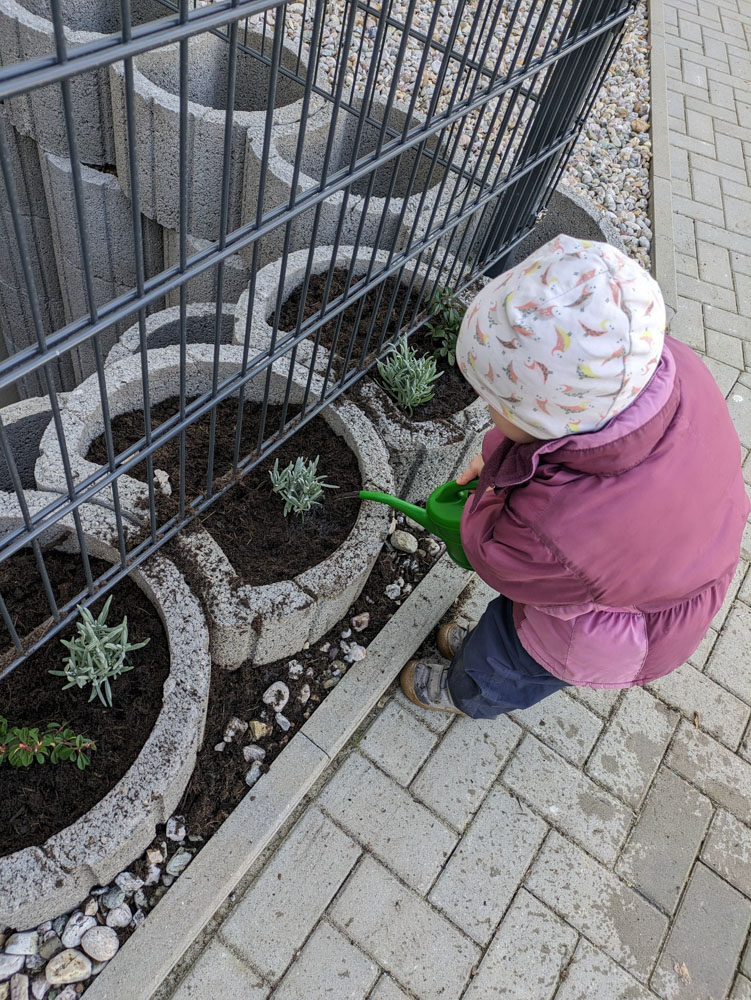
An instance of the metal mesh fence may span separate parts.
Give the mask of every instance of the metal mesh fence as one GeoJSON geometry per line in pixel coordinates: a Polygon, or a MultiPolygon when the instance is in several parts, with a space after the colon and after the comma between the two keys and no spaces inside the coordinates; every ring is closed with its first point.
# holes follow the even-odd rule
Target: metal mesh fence
{"type": "Polygon", "coordinates": [[[416,0],[281,3],[276,0],[221,0],[205,6],[183,0],[0,0],[0,322],[7,355],[0,363],[0,393],[44,397],[48,412],[45,495],[29,494],[15,440],[0,410],[0,442],[6,470],[0,562],[31,547],[51,619],[36,637],[19,636],[1,595],[0,609],[11,646],[0,663],[0,678],[71,621],[77,602],[89,603],[194,519],[280,443],[366,374],[398,336],[414,334],[428,319],[435,289],[462,290],[510,256],[551,196],[619,41],[634,0],[464,0],[434,5],[428,26],[415,26],[416,0]],[[112,434],[112,406],[123,407],[113,356],[125,346],[140,359],[140,379],[127,404],[143,413],[143,435],[136,444],[118,452],[112,434]],[[58,605],[45,566],[44,548],[64,530],[78,543],[87,585],[73,600],[58,605]],[[103,437],[107,461],[83,463],[67,393],[84,380],[96,397],[96,426],[103,437]],[[91,504],[107,507],[115,521],[117,560],[97,579],[87,553],[85,514],[91,504]],[[207,418],[209,427],[201,491],[186,487],[186,427],[207,418]],[[154,479],[154,453],[177,440],[180,472],[167,510],[154,479]],[[155,397],[152,358],[153,349],[171,350],[173,412],[155,425],[151,408],[165,398],[162,380],[155,397]],[[228,400],[237,408],[232,464],[217,462],[214,449],[217,407],[228,400]],[[242,423],[248,399],[260,409],[252,444],[242,423]],[[126,487],[140,462],[147,468],[139,504],[126,487]],[[172,308],[170,330],[154,335],[151,315],[172,308]],[[284,308],[291,288],[301,289],[295,317],[284,308]],[[316,283],[316,308],[306,307],[311,282],[316,283]]]}

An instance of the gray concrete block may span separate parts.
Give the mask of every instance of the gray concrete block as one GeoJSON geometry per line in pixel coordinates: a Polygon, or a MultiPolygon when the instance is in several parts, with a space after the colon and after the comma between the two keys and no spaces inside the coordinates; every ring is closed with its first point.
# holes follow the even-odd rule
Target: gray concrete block
{"type": "Polygon", "coordinates": [[[621,693],[620,689],[600,689],[580,687],[573,687],[565,693],[580,702],[596,714],[604,718],[609,716],[621,693]]]}
{"type": "Polygon", "coordinates": [[[731,995],[730,1000],[751,1000],[751,980],[742,975],[738,975],[736,978],[732,994],[731,995]]]}
{"type": "Polygon", "coordinates": [[[673,912],[700,848],[712,813],[711,801],[667,768],[662,768],[658,773],[616,867],[618,874],[668,913],[673,912]]]}
{"type": "Polygon", "coordinates": [[[430,902],[444,912],[449,919],[483,947],[488,943],[500,919],[510,902],[548,829],[541,819],[519,806],[518,800],[502,788],[493,788],[468,828],[429,896],[430,902]]]}
{"type": "MultiPolygon", "coordinates": [[[[439,420],[417,421],[402,413],[380,385],[366,377],[359,384],[360,398],[381,439],[388,448],[398,494],[408,501],[423,501],[432,490],[458,473],[480,449],[483,436],[490,424],[487,408],[479,399],[463,410],[439,420]]],[[[351,268],[355,280],[367,273],[372,266],[374,274],[387,263],[389,254],[363,246],[355,256],[352,247],[341,246],[334,258],[331,247],[317,247],[310,261],[308,250],[291,254],[288,260],[280,295],[281,265],[278,261],[263,268],[257,277],[251,316],[248,323],[248,293],[237,302],[235,344],[245,344],[247,336],[251,357],[268,352],[273,334],[273,319],[278,303],[283,304],[295,288],[300,287],[308,273],[325,273],[331,268],[351,268]]],[[[328,352],[320,347],[313,358],[313,342],[303,341],[297,348],[296,360],[301,369],[314,369],[314,378],[324,375],[328,364],[328,352]]],[[[414,286],[418,291],[425,280],[425,305],[433,287],[440,279],[440,275],[413,261],[406,265],[400,276],[403,283],[408,285],[416,273],[414,286]]],[[[289,361],[286,355],[275,362],[274,369],[283,375],[288,371],[289,361]]],[[[280,332],[277,341],[286,334],[280,332]]]]}
{"type": "MultiPolygon", "coordinates": [[[[29,852],[19,852],[4,859],[2,869],[6,883],[0,922],[23,928],[74,908],[93,886],[106,884],[144,850],[154,836],[156,825],[165,822],[177,804],[189,780],[202,739],[208,701],[210,670],[208,635],[200,605],[171,561],[157,554],[147,564],[132,572],[132,578],[159,610],[170,646],[170,673],[164,685],[163,705],[152,731],[134,763],[116,785],[81,818],[42,844],[45,862],[52,862],[65,876],[50,879],[46,892],[38,893],[38,880],[29,871],[29,852]]],[[[118,560],[114,517],[101,509],[84,505],[80,509],[88,554],[114,562],[118,560]]],[[[21,521],[16,500],[7,496],[0,511],[0,526],[6,528],[21,521]]],[[[42,512],[50,496],[33,492],[25,495],[32,514],[42,512]]],[[[61,527],[72,533],[72,516],[62,520],[61,527]]]]}
{"type": "MultiPolygon", "coordinates": [[[[81,176],[86,228],[90,255],[91,275],[96,307],[101,307],[111,300],[134,290],[137,285],[136,258],[131,206],[115,175],[82,165],[81,176]]],[[[42,152],[40,161],[50,215],[52,238],[64,308],[66,322],[71,323],[89,314],[91,305],[88,300],[74,196],[71,160],[42,152]]],[[[142,218],[142,243],[145,277],[152,277],[164,270],[163,243],[161,229],[147,218],[142,218]]],[[[77,380],[82,381],[97,369],[92,341],[88,341],[73,350],[72,358],[77,380]]],[[[126,327],[126,320],[99,334],[99,342],[104,355],[126,327]]],[[[158,309],[164,303],[156,302],[147,311],[158,309]]]]}
{"type": "Polygon", "coordinates": [[[333,923],[364,948],[383,968],[421,1000],[440,1000],[460,996],[481,951],[419,896],[407,889],[372,857],[366,856],[337,899],[330,913],[333,923]]]}
{"type": "Polygon", "coordinates": [[[384,974],[378,982],[375,989],[371,995],[370,1000],[410,1000],[407,996],[394,982],[388,975],[384,974]]]}
{"type": "Polygon", "coordinates": [[[361,750],[386,773],[404,786],[409,784],[435,745],[437,736],[413,717],[393,699],[383,710],[368,730],[360,745],[361,750]]]}
{"type": "Polygon", "coordinates": [[[218,940],[213,940],[208,946],[180,984],[178,988],[172,996],[172,1000],[204,1000],[208,997],[229,997],[242,996],[244,1000],[265,1000],[269,992],[269,987],[265,986],[259,976],[238,959],[231,951],[218,940]]]}
{"type": "Polygon", "coordinates": [[[666,764],[714,800],[722,805],[746,823],[751,823],[751,765],[685,721],[682,720],[666,758],[666,764]]]}
{"type": "Polygon", "coordinates": [[[381,861],[396,872],[409,885],[423,894],[431,886],[457,843],[457,836],[414,799],[400,786],[359,755],[353,754],[345,762],[319,796],[318,803],[322,810],[381,861]]]}
{"type": "Polygon", "coordinates": [[[693,1000],[698,997],[722,997],[728,995],[751,919],[751,903],[738,892],[703,865],[697,863],[651,982],[653,989],[666,1000],[693,1000]],[[679,971],[684,964],[689,976],[681,975],[679,971]]]}
{"type": "Polygon", "coordinates": [[[702,851],[702,860],[722,877],[746,895],[751,897],[751,867],[749,863],[751,856],[751,829],[724,810],[718,810],[714,817],[710,831],[702,851]]]}
{"type": "Polygon", "coordinates": [[[632,807],[637,809],[657,769],[680,716],[643,689],[636,687],[627,691],[597,745],[586,766],[586,772],[632,807]]]}
{"type": "Polygon", "coordinates": [[[531,988],[536,1000],[551,1000],[562,974],[576,945],[577,934],[542,903],[522,889],[507,913],[464,996],[469,1000],[493,1000],[500,996],[513,1000],[529,1000],[531,988]]]}
{"type": "MultiPolygon", "coordinates": [[[[232,254],[224,261],[224,269],[221,300],[227,305],[236,303],[248,286],[251,274],[239,254],[232,254]]],[[[215,266],[189,280],[186,285],[187,303],[216,302],[218,289],[218,270],[215,266]]],[[[180,262],[179,232],[169,229],[163,229],[164,247],[164,268],[178,267],[180,262]]],[[[206,251],[213,245],[211,241],[187,235],[187,258],[206,251]]],[[[167,293],[166,300],[168,306],[179,306],[180,289],[167,293]]]]}
{"type": "Polygon", "coordinates": [[[649,685],[648,689],[668,704],[677,709],[693,724],[697,716],[699,728],[708,733],[733,750],[737,749],[748,721],[751,709],[728,691],[689,664],[685,665],[649,685]]]}
{"type": "MultiPolygon", "coordinates": [[[[70,79],[71,101],[81,162],[101,165],[114,163],[114,152],[108,70],[106,66],[100,69],[77,75],[70,79]]],[[[42,0],[3,0],[0,4],[0,63],[7,66],[20,62],[47,57],[56,51],[49,5],[42,0]]],[[[63,156],[69,155],[60,85],[52,85],[12,98],[7,102],[10,119],[19,132],[36,140],[41,149],[63,156]]],[[[68,0],[62,6],[66,48],[70,49],[92,43],[121,29],[119,6],[103,0],[85,0],[81,3],[68,0]]],[[[134,0],[132,7],[132,22],[134,26],[167,16],[167,9],[154,0],[134,0]]]]}
{"type": "Polygon", "coordinates": [[[606,955],[583,939],[581,939],[556,996],[556,1000],[626,1000],[654,1000],[654,994],[647,990],[606,955]]]}
{"type": "Polygon", "coordinates": [[[589,940],[630,972],[641,982],[646,982],[655,963],[668,922],[666,917],[609,871],[594,861],[582,850],[555,832],[550,833],[526,882],[530,891],[576,928],[589,940]]]}
{"type": "Polygon", "coordinates": [[[527,735],[504,772],[504,780],[508,787],[533,808],[605,864],[612,865],[626,837],[632,818],[631,811],[554,752],[540,744],[534,737],[527,735]]]}
{"type": "Polygon", "coordinates": [[[328,1000],[364,1000],[380,973],[379,967],[361,951],[353,945],[334,927],[322,920],[317,927],[275,990],[275,1000],[300,1000],[302,996],[324,997],[328,1000]]]}
{"type": "MultiPolygon", "coordinates": [[[[35,300],[38,304],[43,334],[48,335],[65,326],[65,316],[53,244],[50,219],[37,145],[33,140],[21,135],[0,114],[0,124],[9,152],[9,164],[19,205],[23,236],[32,274],[35,300]]],[[[0,330],[8,357],[28,347],[37,347],[37,338],[29,293],[23,274],[19,246],[12,220],[5,183],[0,185],[0,330]]],[[[70,355],[65,355],[50,365],[56,389],[72,389],[75,384],[70,355]]],[[[48,392],[47,381],[42,371],[38,370],[19,380],[18,388],[22,396],[37,396],[48,392]]]]}
{"type": "MultiPolygon", "coordinates": [[[[134,60],[134,83],[138,170],[143,212],[169,230],[179,230],[179,45],[175,44],[144,53],[134,60]]],[[[189,146],[188,207],[187,231],[199,239],[217,240],[220,226],[229,51],[226,41],[208,33],[189,39],[189,84],[188,125],[189,146]]],[[[232,128],[228,233],[240,226],[247,135],[250,131],[263,134],[268,103],[269,66],[255,55],[238,50],[235,103],[232,128]]],[[[130,193],[124,71],[122,63],[114,63],[110,68],[114,125],[115,159],[126,195],[130,193]]],[[[279,75],[274,101],[274,122],[277,126],[300,120],[303,87],[293,79],[279,75]]],[[[273,34],[249,30],[242,42],[268,58],[272,54],[273,34]]],[[[306,66],[298,67],[297,48],[285,40],[282,50],[282,64],[289,70],[305,75],[306,66]]],[[[313,109],[320,103],[320,98],[314,98],[313,109]]]]}
{"type": "Polygon", "coordinates": [[[475,720],[467,718],[457,718],[431,758],[411,786],[410,792],[459,831],[463,830],[473,814],[478,810],[485,796],[499,774],[521,735],[519,728],[504,715],[492,720],[475,720]]]}
{"type": "MultiPolygon", "coordinates": [[[[8,440],[13,462],[24,490],[35,490],[34,468],[39,455],[39,448],[42,437],[52,418],[52,413],[48,397],[33,397],[1,408],[0,417],[8,440]]],[[[14,490],[10,469],[4,455],[0,449],[0,491],[10,492],[14,490]]]]}
{"type": "Polygon", "coordinates": [[[219,938],[271,982],[279,979],[295,954],[313,929],[355,864],[360,854],[358,845],[335,826],[316,807],[309,807],[219,930],[219,938]],[[279,872],[305,873],[305,892],[301,893],[297,881],[292,878],[276,878],[279,872]]]}
{"type": "Polygon", "coordinates": [[[589,755],[599,736],[603,726],[603,721],[580,702],[569,697],[569,691],[556,693],[542,704],[535,705],[527,709],[513,712],[511,717],[521,725],[529,730],[540,740],[577,766],[582,766],[589,755]]]}
{"type": "MultiPolygon", "coordinates": [[[[146,318],[144,329],[147,351],[179,345],[181,336],[181,311],[178,305],[153,313],[146,318]]],[[[213,344],[216,333],[217,309],[214,301],[189,304],[186,309],[186,344],[213,344]]],[[[126,330],[109,352],[105,364],[109,365],[141,351],[140,323],[136,322],[126,330]]],[[[231,344],[234,326],[234,309],[229,305],[223,305],[219,315],[219,337],[221,346],[231,344]]]]}

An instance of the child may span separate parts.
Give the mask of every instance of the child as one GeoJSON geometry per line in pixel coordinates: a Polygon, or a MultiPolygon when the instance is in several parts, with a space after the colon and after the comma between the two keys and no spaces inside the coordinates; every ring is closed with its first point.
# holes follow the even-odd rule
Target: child
{"type": "Polygon", "coordinates": [[[438,647],[451,664],[411,661],[402,671],[401,684],[407,697],[426,708],[485,718],[532,705],[567,685],[614,688],[645,684],[679,667],[697,647],[723,601],[738,562],[741,539],[749,509],[740,468],[739,442],[724,400],[709,371],[688,347],[665,336],[665,308],[658,285],[637,263],[609,245],[560,236],[483,288],[467,311],[458,337],[457,360],[462,372],[489,409],[495,427],[486,434],[481,452],[459,478],[462,483],[479,476],[478,489],[462,515],[462,540],[469,560],[479,576],[502,595],[492,601],[472,631],[451,623],[440,631],[438,647]]]}

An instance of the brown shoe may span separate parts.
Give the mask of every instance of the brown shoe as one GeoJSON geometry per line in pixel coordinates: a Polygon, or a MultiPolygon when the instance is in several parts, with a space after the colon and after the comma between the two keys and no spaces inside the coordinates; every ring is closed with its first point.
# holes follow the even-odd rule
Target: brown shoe
{"type": "Polygon", "coordinates": [[[419,660],[413,660],[408,662],[401,672],[400,677],[401,688],[407,698],[413,703],[426,709],[464,715],[455,705],[447,685],[448,668],[445,663],[429,663],[419,660]]]}
{"type": "Polygon", "coordinates": [[[468,622],[466,626],[461,625],[456,621],[452,621],[441,626],[437,632],[436,647],[440,655],[450,660],[459,650],[467,635],[475,626],[477,622],[468,622]]]}

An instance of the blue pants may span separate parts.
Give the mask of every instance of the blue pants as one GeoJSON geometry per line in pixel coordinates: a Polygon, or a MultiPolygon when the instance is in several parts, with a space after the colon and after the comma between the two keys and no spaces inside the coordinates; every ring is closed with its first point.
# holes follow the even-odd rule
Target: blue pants
{"type": "Polygon", "coordinates": [[[448,686],[456,707],[472,718],[489,719],[514,710],[527,708],[564,687],[571,686],[550,673],[533,659],[520,643],[513,621],[513,602],[502,595],[490,603],[476,626],[466,637],[461,648],[453,657],[448,676],[448,686]]]}

